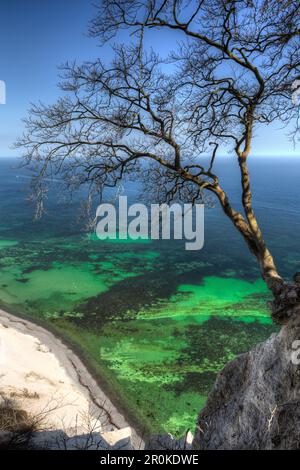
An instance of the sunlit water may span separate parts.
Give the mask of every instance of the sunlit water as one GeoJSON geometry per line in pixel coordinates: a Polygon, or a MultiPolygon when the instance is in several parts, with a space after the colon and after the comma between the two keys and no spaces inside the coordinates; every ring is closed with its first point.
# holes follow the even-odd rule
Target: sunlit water
{"type": "MultiPolygon", "coordinates": [[[[275,329],[270,320],[266,305],[269,295],[260,277],[255,261],[248,252],[242,240],[218,208],[205,210],[205,247],[199,252],[185,251],[183,242],[153,241],[100,241],[92,234],[86,233],[80,220],[78,201],[70,203],[59,196],[59,183],[57,183],[47,202],[47,210],[42,220],[33,223],[33,208],[28,201],[28,172],[13,169],[17,161],[0,159],[0,266],[0,299],[2,306],[12,311],[33,317],[56,330],[77,347],[112,395],[134,420],[151,432],[164,432],[181,433],[194,426],[195,418],[205,401],[217,373],[228,361],[269,336],[275,329]]],[[[300,165],[296,159],[269,159],[254,160],[252,167],[256,211],[282,273],[290,277],[300,266],[299,230],[300,226],[299,195],[300,165]]],[[[238,174],[234,162],[224,160],[218,165],[225,184],[235,204],[239,205],[238,174]]],[[[130,190],[131,201],[136,197],[135,190],[130,190]]]]}

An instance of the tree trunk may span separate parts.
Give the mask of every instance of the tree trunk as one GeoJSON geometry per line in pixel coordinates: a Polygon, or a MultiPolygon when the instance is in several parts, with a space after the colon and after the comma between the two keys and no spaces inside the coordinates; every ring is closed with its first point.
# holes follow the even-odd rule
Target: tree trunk
{"type": "Polygon", "coordinates": [[[249,249],[256,258],[259,265],[262,277],[275,298],[269,304],[273,321],[278,324],[285,324],[293,317],[299,314],[300,296],[300,274],[296,273],[294,277],[294,282],[289,283],[285,282],[278,272],[272,255],[266,245],[252,207],[251,195],[248,171],[243,162],[240,162],[242,167],[243,191],[243,205],[245,210],[246,218],[240,213],[233,209],[229,201],[226,193],[218,186],[214,191],[218,198],[224,212],[234,225],[243,237],[249,249]]]}

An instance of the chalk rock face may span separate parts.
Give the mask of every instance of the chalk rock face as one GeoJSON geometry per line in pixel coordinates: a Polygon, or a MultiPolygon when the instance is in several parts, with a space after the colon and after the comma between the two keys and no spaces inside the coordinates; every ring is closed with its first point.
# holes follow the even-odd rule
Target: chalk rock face
{"type": "Polygon", "coordinates": [[[281,329],[280,334],[274,334],[266,341],[258,345],[248,353],[238,357],[233,361],[227,364],[219,374],[213,389],[210,394],[205,408],[199,414],[193,448],[201,450],[208,449],[300,449],[300,318],[291,321],[281,329]]]}

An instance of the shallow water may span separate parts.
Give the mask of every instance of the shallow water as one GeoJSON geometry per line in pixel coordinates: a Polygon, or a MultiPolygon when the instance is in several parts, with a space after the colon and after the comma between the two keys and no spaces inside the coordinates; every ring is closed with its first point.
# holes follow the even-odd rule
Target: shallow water
{"type": "MultiPolygon", "coordinates": [[[[134,418],[152,432],[170,432],[179,434],[193,427],[197,413],[204,404],[217,372],[231,359],[268,337],[275,329],[270,320],[266,306],[269,295],[260,277],[255,261],[247,251],[242,241],[218,208],[207,210],[205,217],[205,248],[198,252],[185,251],[183,242],[149,241],[100,241],[94,236],[85,232],[78,218],[78,200],[69,203],[59,196],[59,185],[49,197],[46,214],[42,220],[33,223],[33,209],[26,199],[29,189],[25,171],[11,169],[15,162],[1,158],[0,163],[0,300],[2,305],[14,311],[35,317],[54,328],[80,348],[85,357],[134,418]]],[[[300,264],[299,230],[300,224],[297,189],[300,175],[300,166],[295,159],[285,161],[285,181],[282,177],[282,162],[277,159],[263,159],[253,164],[253,183],[256,190],[255,205],[269,243],[285,276],[290,276],[300,264]]],[[[223,161],[220,165],[225,185],[238,206],[239,198],[235,164],[223,161]]]]}

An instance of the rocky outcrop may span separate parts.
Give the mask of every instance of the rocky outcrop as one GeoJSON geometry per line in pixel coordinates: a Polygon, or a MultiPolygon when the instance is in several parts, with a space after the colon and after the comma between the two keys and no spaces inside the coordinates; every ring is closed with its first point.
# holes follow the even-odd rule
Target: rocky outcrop
{"type": "Polygon", "coordinates": [[[265,342],[258,345],[248,353],[240,356],[226,365],[224,369],[220,372],[206,405],[199,415],[193,448],[201,450],[208,449],[300,449],[300,315],[282,328],[279,334],[274,334],[265,342]]]}

